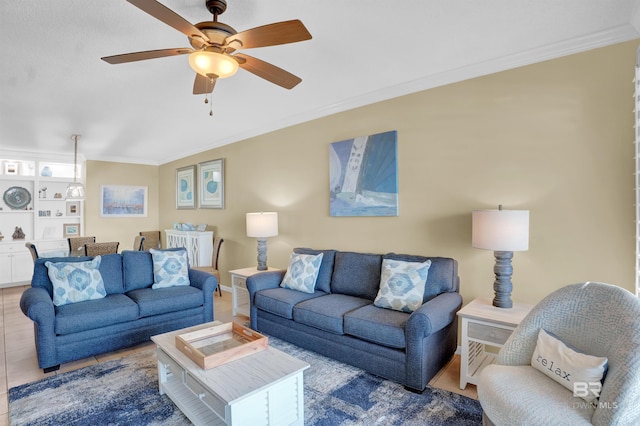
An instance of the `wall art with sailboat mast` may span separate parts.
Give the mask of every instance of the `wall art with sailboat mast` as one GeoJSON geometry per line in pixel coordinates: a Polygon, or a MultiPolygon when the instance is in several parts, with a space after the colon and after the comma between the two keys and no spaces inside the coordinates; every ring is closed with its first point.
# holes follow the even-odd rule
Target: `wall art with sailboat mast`
{"type": "Polygon", "coordinates": [[[398,216],[398,178],[397,155],[397,131],[389,131],[382,133],[358,137],[330,144],[330,216],[398,216]]]}

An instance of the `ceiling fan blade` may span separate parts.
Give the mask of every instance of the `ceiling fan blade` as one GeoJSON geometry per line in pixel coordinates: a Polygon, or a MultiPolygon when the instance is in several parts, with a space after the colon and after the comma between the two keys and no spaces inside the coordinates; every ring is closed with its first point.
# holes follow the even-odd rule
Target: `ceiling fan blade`
{"type": "Polygon", "coordinates": [[[242,49],[263,47],[291,43],[312,39],[311,35],[300,20],[290,20],[266,25],[240,32],[225,39],[225,43],[229,45],[235,42],[233,49],[242,49]]]}
{"type": "Polygon", "coordinates": [[[165,49],[146,51],[123,54],[105,57],[100,58],[111,64],[117,64],[158,58],[186,54],[193,52],[193,50],[188,48],[173,48],[169,49],[165,49]]]}
{"type": "Polygon", "coordinates": [[[240,67],[268,81],[287,89],[291,89],[302,81],[300,78],[284,70],[269,63],[248,55],[242,54],[236,54],[231,57],[239,59],[238,62],[240,67]]]}
{"type": "Polygon", "coordinates": [[[196,73],[193,89],[193,94],[196,95],[203,94],[207,94],[212,92],[215,86],[217,79],[211,79],[200,74],[196,73]]]}
{"type": "Polygon", "coordinates": [[[176,13],[162,4],[154,0],[126,0],[130,3],[152,16],[179,31],[186,35],[188,37],[199,37],[206,41],[209,41],[208,37],[192,24],[176,13]]]}

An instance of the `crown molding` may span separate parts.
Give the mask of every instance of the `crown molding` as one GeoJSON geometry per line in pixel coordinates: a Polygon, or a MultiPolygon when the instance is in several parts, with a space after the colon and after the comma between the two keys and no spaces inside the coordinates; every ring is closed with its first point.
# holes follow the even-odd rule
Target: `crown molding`
{"type": "MultiPolygon", "coordinates": [[[[587,51],[635,39],[640,37],[640,32],[635,25],[630,23],[599,32],[528,50],[463,67],[429,75],[410,81],[343,100],[337,103],[289,116],[279,121],[245,130],[188,153],[181,153],[180,157],[167,158],[159,163],[162,164],[222,146],[316,119],[375,103],[450,84],[499,72],[587,51]]],[[[639,18],[637,12],[633,18],[639,18]]]]}

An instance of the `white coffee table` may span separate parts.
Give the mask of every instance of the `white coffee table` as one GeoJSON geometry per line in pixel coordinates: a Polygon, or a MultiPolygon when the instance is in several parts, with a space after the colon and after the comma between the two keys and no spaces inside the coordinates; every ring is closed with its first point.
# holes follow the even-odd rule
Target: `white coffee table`
{"type": "Polygon", "coordinates": [[[174,341],[176,335],[222,324],[218,321],[204,324],[151,337],[157,346],[159,388],[160,394],[167,394],[186,416],[196,425],[304,425],[303,371],[309,367],[307,363],[271,347],[259,352],[208,370],[203,370],[177,348],[174,341]]]}

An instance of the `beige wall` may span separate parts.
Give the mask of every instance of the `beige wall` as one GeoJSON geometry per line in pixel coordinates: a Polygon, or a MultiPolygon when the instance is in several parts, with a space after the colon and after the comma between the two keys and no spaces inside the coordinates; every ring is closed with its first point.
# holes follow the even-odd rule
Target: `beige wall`
{"type": "Polygon", "coordinates": [[[153,166],[95,161],[86,161],[86,168],[85,230],[83,234],[89,236],[96,236],[96,241],[120,241],[119,250],[132,248],[135,236],[141,231],[154,230],[159,229],[159,167],[153,166]],[[148,216],[143,218],[116,218],[110,217],[106,218],[100,216],[100,185],[115,185],[148,186],[148,216]]]}
{"type": "MultiPolygon", "coordinates": [[[[471,210],[486,208],[528,209],[531,213],[530,250],[514,254],[513,300],[532,303],[565,284],[589,280],[611,282],[634,292],[633,101],[633,70],[637,40],[434,89],[337,114],[229,145],[159,167],[158,184],[151,178],[153,168],[144,168],[150,186],[159,190],[159,228],[169,228],[174,221],[209,224],[225,241],[220,262],[225,286],[230,282],[226,271],[256,264],[256,240],[245,237],[245,212],[278,210],[280,219],[280,235],[269,240],[269,266],[285,267],[291,248],[299,246],[373,252],[397,252],[457,258],[460,266],[461,292],[466,302],[478,296],[493,296],[493,252],[471,248],[471,210]],[[335,218],[329,216],[328,183],[328,146],[331,142],[391,130],[398,130],[400,217],[335,218]],[[222,210],[175,210],[175,168],[218,158],[225,158],[226,208],[222,210]]],[[[96,188],[103,177],[112,183],[138,184],[104,166],[98,177],[92,169],[101,163],[88,164],[89,185],[96,188]]],[[[92,210],[87,212],[87,229],[113,228],[114,220],[91,218],[92,210]]],[[[130,177],[141,178],[139,173],[124,166],[130,177]]]]}

